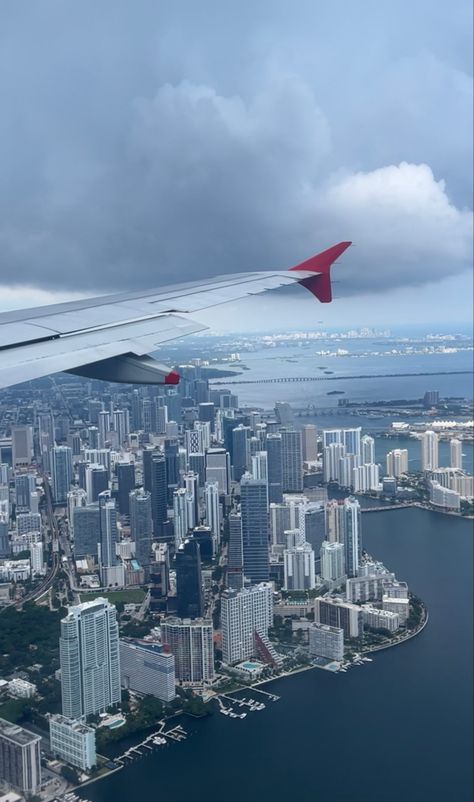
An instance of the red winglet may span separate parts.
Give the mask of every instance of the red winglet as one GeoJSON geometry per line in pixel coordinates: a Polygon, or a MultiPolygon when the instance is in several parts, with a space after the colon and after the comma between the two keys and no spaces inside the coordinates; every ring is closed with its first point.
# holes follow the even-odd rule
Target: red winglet
{"type": "Polygon", "coordinates": [[[330,275],[330,269],[335,260],[353,243],[349,242],[341,242],[290,269],[293,271],[311,271],[317,275],[304,278],[299,282],[323,303],[331,302],[332,298],[330,275]]]}
{"type": "Polygon", "coordinates": [[[179,383],[180,379],[180,374],[174,371],[171,371],[165,378],[165,385],[176,385],[179,383]]]}

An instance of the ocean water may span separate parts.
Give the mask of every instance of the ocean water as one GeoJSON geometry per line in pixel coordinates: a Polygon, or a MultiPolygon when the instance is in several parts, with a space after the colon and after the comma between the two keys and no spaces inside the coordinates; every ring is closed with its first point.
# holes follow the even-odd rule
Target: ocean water
{"type": "Polygon", "coordinates": [[[373,655],[373,662],[338,675],[316,669],[269,683],[266,687],[281,697],[277,703],[268,703],[264,712],[250,713],[245,720],[230,720],[218,713],[202,721],[183,717],[183,724],[189,735],[186,741],[161,748],[118,773],[84,789],[84,797],[94,802],[132,802],[135,798],[180,802],[240,802],[244,800],[282,802],[417,802],[472,802],[472,595],[473,539],[472,522],[416,509],[364,514],[363,521],[365,547],[392,569],[428,604],[429,624],[419,636],[402,645],[373,655]]]}

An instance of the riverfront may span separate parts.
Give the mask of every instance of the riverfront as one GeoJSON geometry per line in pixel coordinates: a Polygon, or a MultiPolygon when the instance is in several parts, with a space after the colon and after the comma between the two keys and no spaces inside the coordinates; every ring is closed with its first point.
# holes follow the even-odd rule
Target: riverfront
{"type": "Polygon", "coordinates": [[[373,662],[352,669],[346,674],[312,670],[269,682],[264,688],[282,697],[259,714],[236,722],[218,714],[201,720],[186,717],[182,722],[189,735],[187,740],[160,749],[109,777],[84,788],[84,796],[95,802],[128,802],[139,786],[142,796],[158,796],[165,802],[199,801],[213,802],[224,797],[230,802],[238,802],[242,797],[301,802],[325,802],[329,799],[356,802],[435,802],[455,798],[457,802],[471,802],[472,711],[472,572],[473,550],[472,522],[418,509],[374,513],[364,518],[364,546],[404,579],[429,608],[429,625],[416,637],[397,647],[373,654],[373,662]]]}

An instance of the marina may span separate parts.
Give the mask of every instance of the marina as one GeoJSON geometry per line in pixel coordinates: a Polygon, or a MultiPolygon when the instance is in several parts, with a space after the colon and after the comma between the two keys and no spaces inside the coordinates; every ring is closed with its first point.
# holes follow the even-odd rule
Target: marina
{"type": "MultiPolygon", "coordinates": [[[[172,729],[165,731],[165,722],[161,722],[158,730],[152,733],[140,743],[129,748],[121,755],[113,760],[115,763],[122,767],[131,761],[145,756],[156,748],[167,744],[167,739],[178,742],[185,740],[187,737],[187,733],[181,725],[177,725],[172,729]]],[[[74,802],[74,800],[65,800],[65,802],[74,802]]]]}

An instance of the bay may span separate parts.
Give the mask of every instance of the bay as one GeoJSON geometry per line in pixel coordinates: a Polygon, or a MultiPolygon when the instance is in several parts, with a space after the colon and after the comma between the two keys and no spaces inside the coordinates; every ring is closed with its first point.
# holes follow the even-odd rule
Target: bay
{"type": "Polygon", "coordinates": [[[373,662],[338,675],[316,669],[271,682],[265,687],[281,697],[278,702],[267,704],[265,711],[249,714],[245,720],[231,720],[217,714],[202,720],[183,718],[188,740],[165,747],[108,778],[84,788],[83,796],[93,802],[129,802],[138,797],[173,802],[240,802],[244,799],[278,802],[436,802],[472,802],[472,600],[473,542],[472,522],[418,509],[403,510],[366,514],[363,518],[364,546],[410,585],[411,589],[426,601],[430,618],[424,632],[406,643],[373,655],[373,662]]]}

